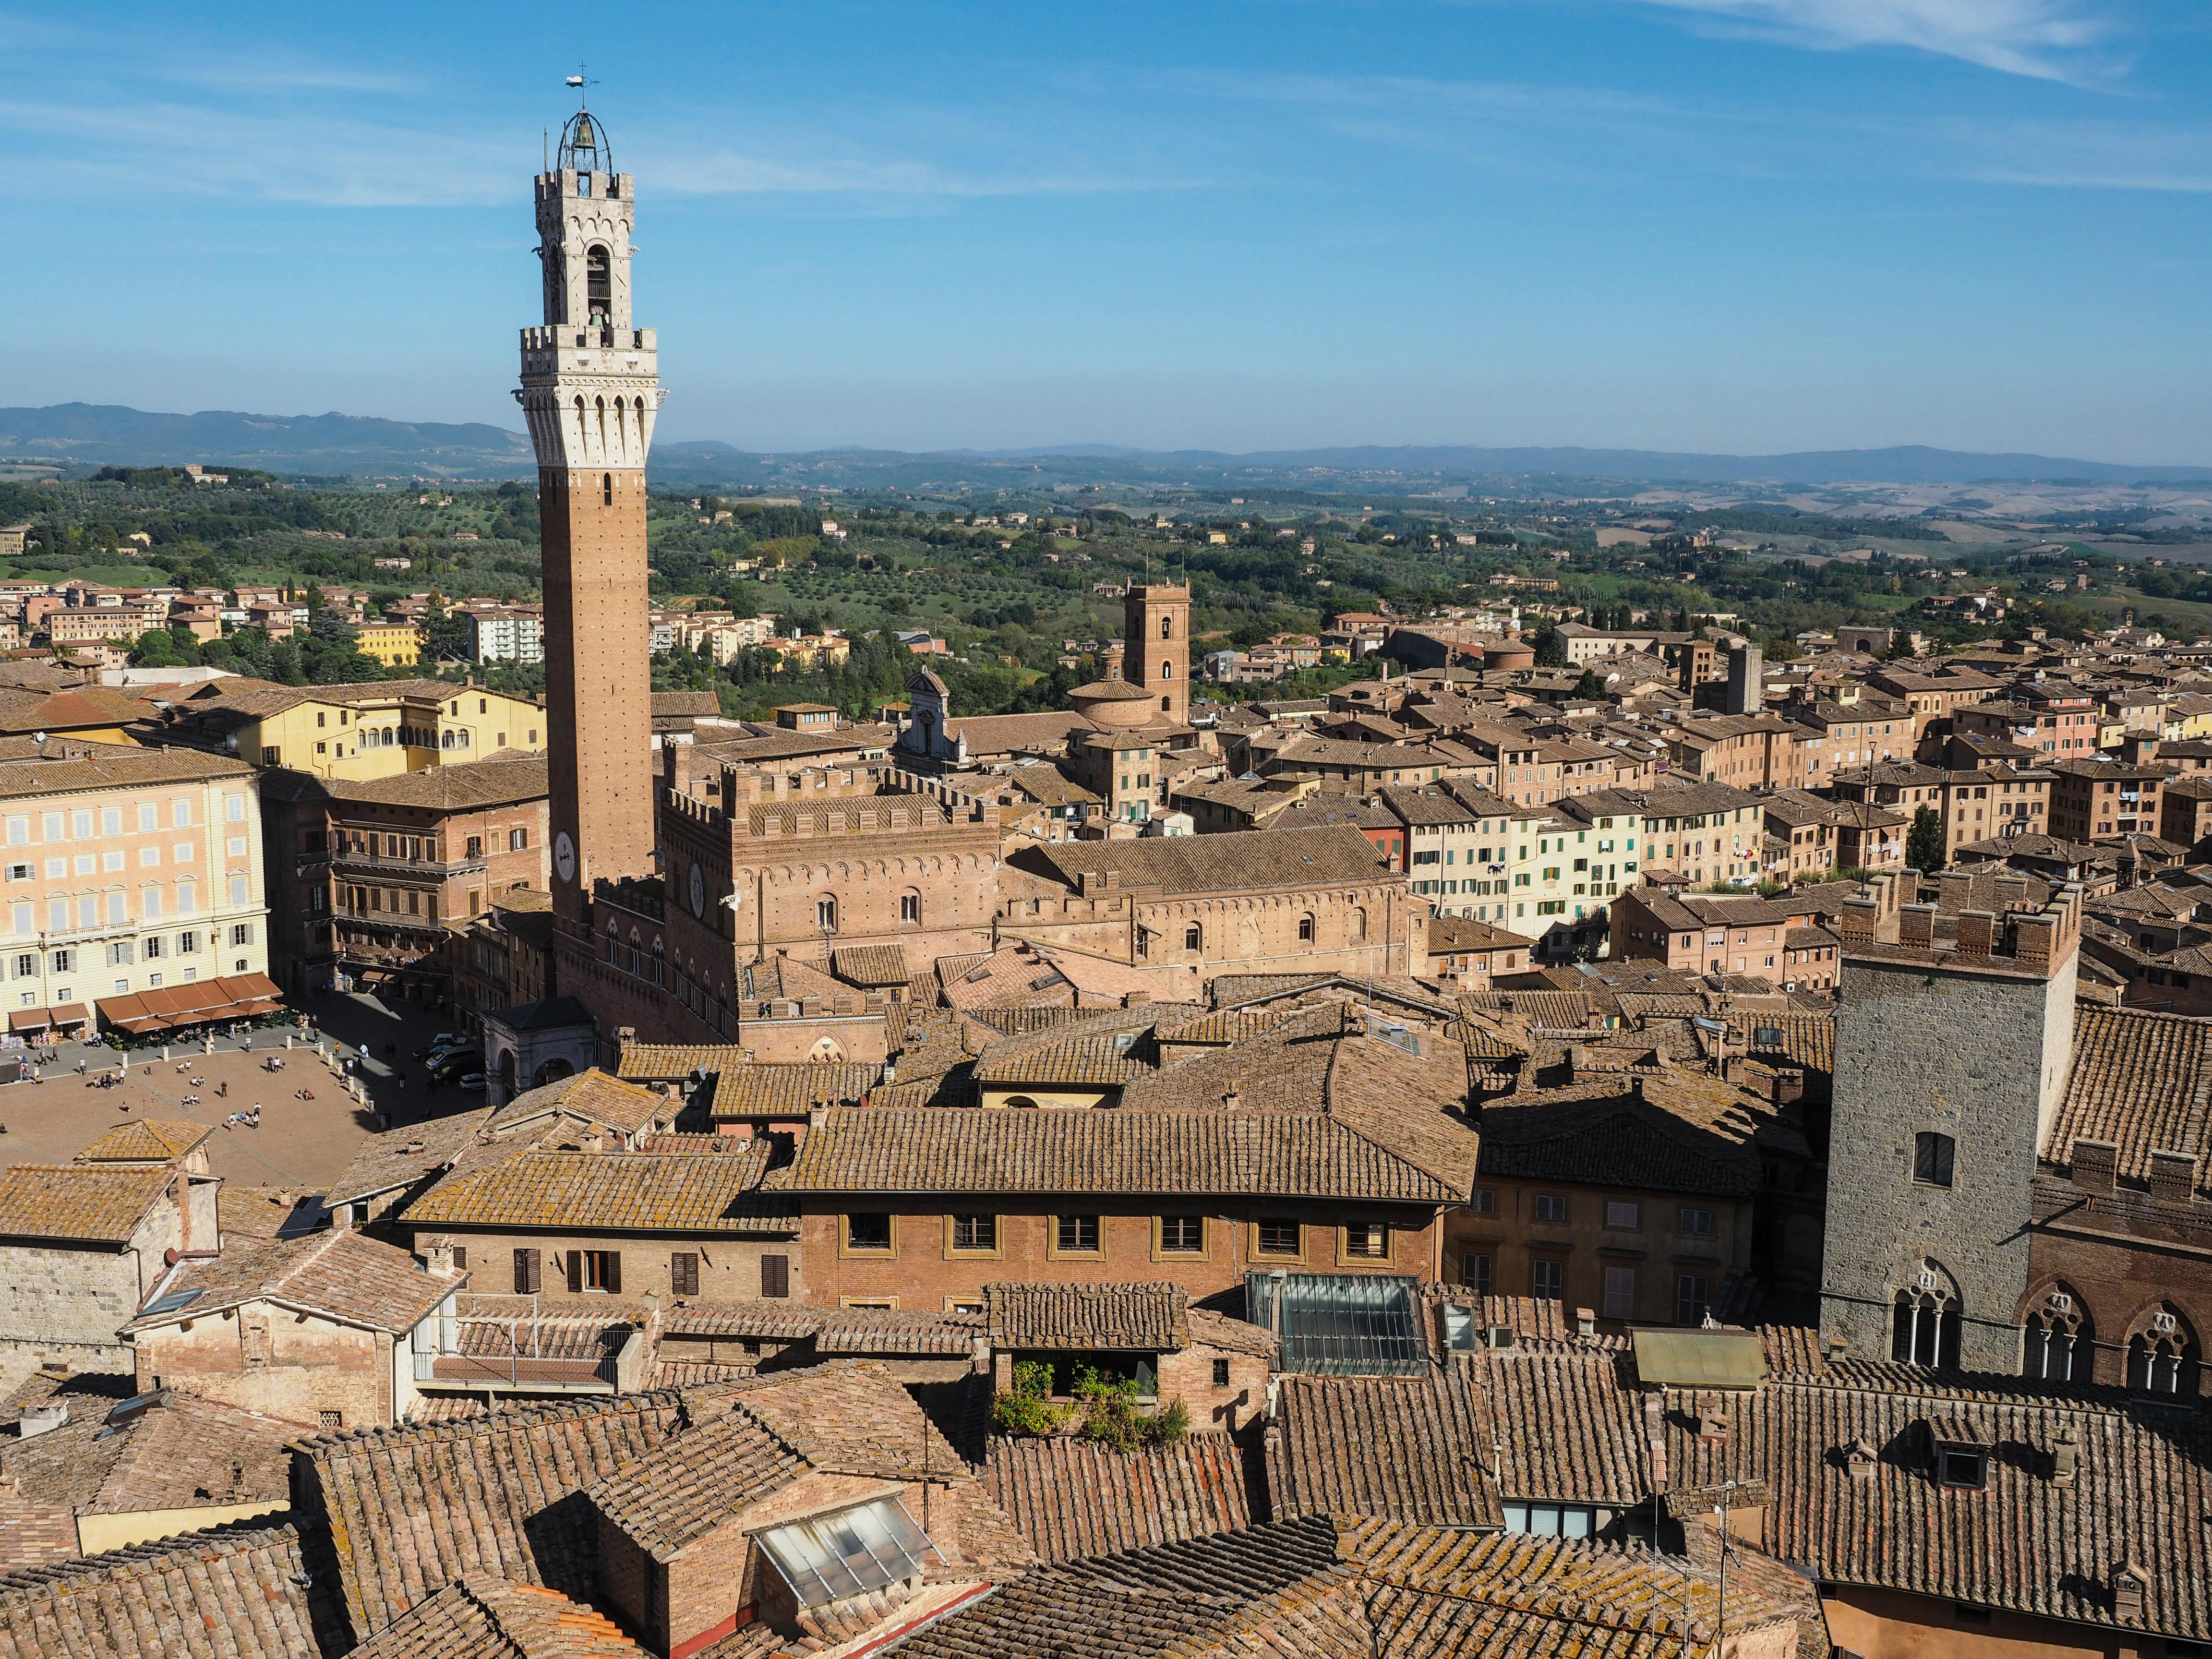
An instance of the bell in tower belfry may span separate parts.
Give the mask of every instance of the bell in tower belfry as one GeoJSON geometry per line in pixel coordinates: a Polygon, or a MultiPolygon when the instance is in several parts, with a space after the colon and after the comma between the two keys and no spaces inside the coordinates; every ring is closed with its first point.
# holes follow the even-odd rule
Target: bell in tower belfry
{"type": "Polygon", "coordinates": [[[605,127],[582,106],[565,123],[553,167],[534,180],[544,322],[521,331],[521,403],[538,462],[544,564],[544,631],[555,914],[565,939],[589,949],[587,912],[593,882],[651,874],[653,840],[644,467],[661,398],[654,331],[633,326],[630,279],[635,181],[617,170],[605,127]]]}

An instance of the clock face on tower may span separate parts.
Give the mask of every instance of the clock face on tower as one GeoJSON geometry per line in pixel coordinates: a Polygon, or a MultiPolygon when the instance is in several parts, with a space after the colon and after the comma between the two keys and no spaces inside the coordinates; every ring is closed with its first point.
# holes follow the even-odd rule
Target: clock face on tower
{"type": "Polygon", "coordinates": [[[691,866],[690,880],[690,903],[696,917],[703,919],[703,912],[706,906],[706,884],[702,866],[696,863],[691,866]]]}
{"type": "Polygon", "coordinates": [[[556,836],[554,851],[555,865],[559,878],[565,883],[572,882],[576,878],[577,861],[574,845],[570,836],[565,830],[556,836]]]}

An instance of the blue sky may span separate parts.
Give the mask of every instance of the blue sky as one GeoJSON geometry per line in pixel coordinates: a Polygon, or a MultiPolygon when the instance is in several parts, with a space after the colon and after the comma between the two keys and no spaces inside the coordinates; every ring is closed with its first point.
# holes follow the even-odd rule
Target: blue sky
{"type": "Polygon", "coordinates": [[[579,60],[639,202],[638,317],[661,330],[665,434],[770,448],[1114,443],[1235,449],[1364,442],[1573,443],[1753,452],[1915,442],[2136,461],[2212,463],[2212,8],[2123,0],[1182,0],[1177,3],[698,5],[54,6],[0,7],[12,325],[0,335],[0,400],[515,421],[515,329],[536,319],[529,182],[579,60]]]}

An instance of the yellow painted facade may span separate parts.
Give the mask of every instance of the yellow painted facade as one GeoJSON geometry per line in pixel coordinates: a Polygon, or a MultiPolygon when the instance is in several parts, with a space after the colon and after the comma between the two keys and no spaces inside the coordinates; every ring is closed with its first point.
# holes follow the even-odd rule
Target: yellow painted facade
{"type": "Polygon", "coordinates": [[[413,624],[380,623],[361,625],[356,631],[359,652],[387,666],[412,666],[419,664],[422,643],[422,631],[413,624]]]}
{"type": "MultiPolygon", "coordinates": [[[[501,750],[527,751],[546,746],[545,712],[531,701],[474,687],[449,687],[435,700],[416,690],[346,702],[309,699],[240,727],[236,734],[238,757],[261,765],[285,767],[330,779],[374,780],[447,763],[493,758],[501,750]]],[[[395,686],[423,686],[423,682],[395,682],[395,686]]]]}

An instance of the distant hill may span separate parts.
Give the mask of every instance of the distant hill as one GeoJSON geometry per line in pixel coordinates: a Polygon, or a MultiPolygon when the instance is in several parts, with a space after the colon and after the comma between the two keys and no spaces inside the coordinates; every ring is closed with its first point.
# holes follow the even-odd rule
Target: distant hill
{"type": "Polygon", "coordinates": [[[67,404],[46,408],[0,408],[0,459],[45,460],[68,464],[134,465],[229,463],[276,471],[322,475],[394,472],[450,477],[507,477],[535,465],[526,436],[486,424],[416,423],[332,413],[318,416],[270,416],[220,410],[185,414],[149,413],[123,406],[67,404]]]}
{"type": "MultiPolygon", "coordinates": [[[[690,483],[808,482],[818,487],[899,487],[986,478],[996,485],[1059,482],[1232,483],[1285,469],[1311,470],[1300,486],[1400,492],[1481,479],[1591,480],[1615,483],[1770,484],[2042,483],[2129,483],[2149,479],[2212,483],[2212,466],[2112,463],[2020,453],[1980,453],[1912,446],[1755,456],[1572,447],[1349,447],[1238,453],[1188,450],[1160,452],[1106,445],[1061,445],[1024,450],[910,453],[854,447],[781,454],[748,452],[719,441],[663,442],[653,453],[655,478],[690,483]]],[[[418,423],[342,415],[270,416],[234,412],[149,413],[118,405],[70,404],[0,410],[0,459],[137,465],[219,461],[292,473],[505,477],[529,471],[534,463],[526,434],[486,424],[418,423]]]]}

